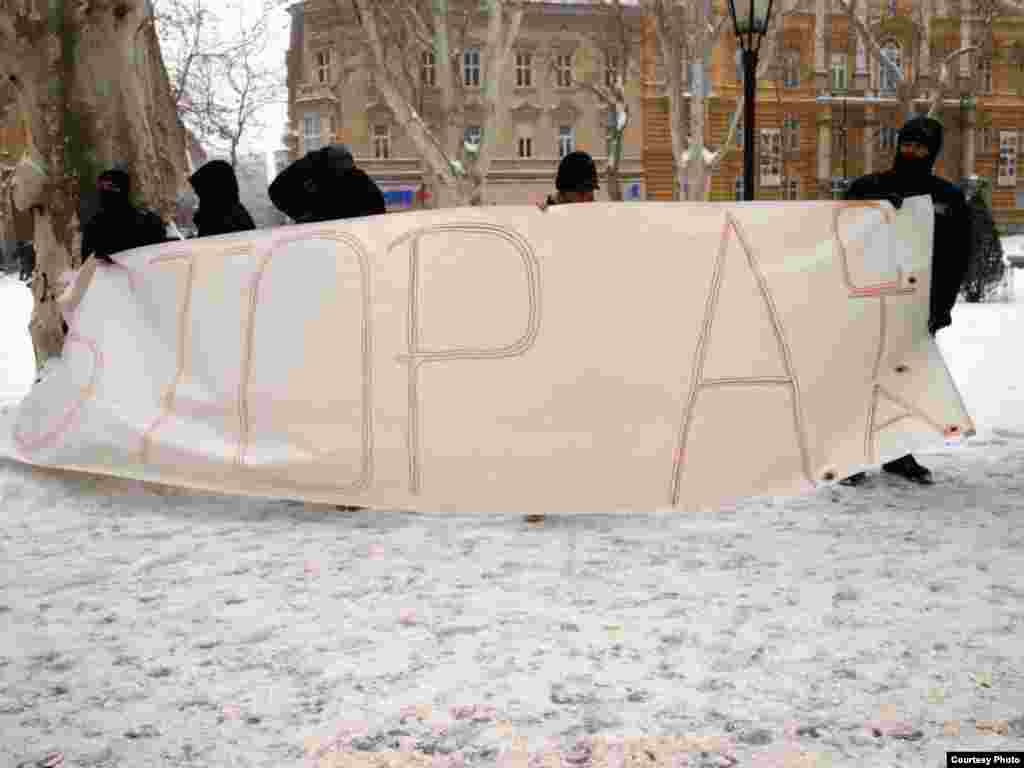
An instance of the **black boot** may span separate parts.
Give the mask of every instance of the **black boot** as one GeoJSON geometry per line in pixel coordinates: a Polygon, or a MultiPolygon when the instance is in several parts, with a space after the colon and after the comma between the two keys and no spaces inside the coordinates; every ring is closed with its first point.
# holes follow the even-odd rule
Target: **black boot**
{"type": "Polygon", "coordinates": [[[909,481],[922,485],[932,485],[934,482],[931,471],[919,464],[913,456],[908,454],[908,455],[887,463],[882,467],[885,472],[899,476],[909,481]]]}

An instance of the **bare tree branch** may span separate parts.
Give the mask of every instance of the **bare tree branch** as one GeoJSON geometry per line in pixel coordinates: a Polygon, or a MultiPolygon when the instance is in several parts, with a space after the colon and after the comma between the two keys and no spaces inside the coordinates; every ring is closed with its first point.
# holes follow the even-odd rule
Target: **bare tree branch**
{"type": "Polygon", "coordinates": [[[384,9],[380,0],[351,0],[366,38],[379,91],[401,129],[417,147],[426,167],[427,182],[435,187],[440,203],[482,204],[497,132],[505,116],[505,98],[501,88],[507,61],[521,26],[525,5],[519,0],[484,0],[475,14],[465,5],[453,10],[447,0],[433,0],[428,8],[415,0],[397,0],[384,9]],[[434,73],[440,97],[437,129],[431,128],[413,103],[423,104],[423,84],[415,77],[416,66],[423,66],[419,56],[425,49],[434,52],[434,73]],[[465,98],[461,98],[478,89],[484,109],[480,143],[471,145],[464,141],[466,124],[455,130],[465,116],[465,98]],[[478,64],[461,61],[469,47],[471,24],[483,15],[485,33],[478,64]],[[463,67],[480,67],[479,82],[464,84],[463,67]]]}
{"type": "Polygon", "coordinates": [[[939,73],[936,79],[936,83],[927,115],[930,117],[935,117],[941,107],[943,96],[949,85],[949,65],[955,60],[964,55],[980,50],[980,46],[974,45],[961,48],[946,56],[939,65],[939,73]]]}

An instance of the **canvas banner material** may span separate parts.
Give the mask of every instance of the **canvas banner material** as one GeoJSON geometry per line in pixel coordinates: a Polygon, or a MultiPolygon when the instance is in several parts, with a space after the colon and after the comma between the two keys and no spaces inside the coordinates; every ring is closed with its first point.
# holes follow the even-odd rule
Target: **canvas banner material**
{"type": "Polygon", "coordinates": [[[436,210],[305,225],[165,244],[118,254],[114,265],[89,263],[63,298],[70,331],[62,358],[0,427],[0,451],[20,461],[221,492],[425,512],[583,513],[707,508],[752,495],[801,493],[882,461],[971,434],[975,430],[927,325],[933,216],[928,198],[914,198],[896,212],[887,202],[723,204],[630,203],[436,210]]]}

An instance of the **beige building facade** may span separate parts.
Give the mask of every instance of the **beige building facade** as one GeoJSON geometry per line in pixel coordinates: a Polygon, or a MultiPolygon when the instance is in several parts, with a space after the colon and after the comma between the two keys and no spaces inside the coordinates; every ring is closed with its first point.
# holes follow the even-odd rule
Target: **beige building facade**
{"type": "MultiPolygon", "coordinates": [[[[756,123],[756,198],[761,200],[826,199],[842,196],[848,179],[892,167],[898,130],[907,116],[899,98],[899,79],[867,51],[845,12],[835,0],[813,0],[803,10],[776,17],[779,48],[775,63],[758,80],[756,123]]],[[[1002,16],[993,25],[969,11],[974,5],[943,0],[934,4],[935,13],[927,27],[927,39],[922,39],[919,0],[871,0],[857,4],[859,17],[909,82],[919,81],[918,94],[929,91],[933,73],[946,56],[962,48],[977,46],[977,50],[951,62],[948,88],[938,114],[945,128],[945,145],[935,172],[959,184],[977,175],[989,182],[995,219],[1007,233],[1024,229],[1024,174],[1019,167],[1020,152],[1024,151],[1024,19],[1002,16]]],[[[671,140],[656,38],[649,20],[644,25],[644,151],[647,188],[651,199],[673,199],[671,140]]],[[[723,141],[743,83],[736,65],[736,39],[727,31],[713,55],[705,141],[715,148],[723,141]]],[[[743,148],[732,150],[711,181],[712,200],[742,200],[743,148]]],[[[925,114],[931,105],[922,97],[914,103],[914,111],[925,114]]],[[[728,13],[725,0],[713,0],[720,13],[728,13]]]]}
{"type": "MultiPolygon", "coordinates": [[[[559,158],[574,148],[590,152],[603,174],[607,161],[607,130],[610,109],[577,78],[581,56],[604,67],[609,78],[620,59],[602,49],[596,28],[601,18],[586,3],[534,3],[525,15],[502,81],[508,118],[502,121],[488,178],[486,203],[513,204],[538,201],[552,191],[559,158]]],[[[375,67],[360,26],[350,10],[330,0],[311,0],[291,6],[291,38],[287,56],[288,74],[289,124],[284,139],[291,159],[331,142],[348,144],[359,166],[374,178],[384,191],[390,211],[420,207],[424,167],[415,145],[403,131],[375,85],[375,67]]],[[[471,29],[455,64],[465,112],[463,123],[467,139],[483,124],[482,88],[487,81],[482,52],[483,29],[471,29]]],[[[644,199],[639,67],[627,75],[627,95],[630,113],[620,171],[624,199],[644,199]]],[[[432,53],[421,52],[418,103],[412,106],[430,122],[438,98],[432,53]]],[[[631,8],[627,18],[639,60],[640,13],[631,8]]],[[[599,199],[607,198],[607,184],[603,184],[599,199]]]]}

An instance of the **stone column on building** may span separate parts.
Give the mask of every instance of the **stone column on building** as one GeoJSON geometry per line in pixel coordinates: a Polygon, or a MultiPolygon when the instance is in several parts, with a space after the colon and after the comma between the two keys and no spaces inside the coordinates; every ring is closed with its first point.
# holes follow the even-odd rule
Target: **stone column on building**
{"type": "Polygon", "coordinates": [[[963,124],[961,144],[961,180],[975,175],[976,125],[977,112],[974,100],[970,99],[963,102],[961,106],[961,113],[963,124]]]}
{"type": "MultiPolygon", "coordinates": [[[[971,35],[970,22],[968,18],[968,14],[964,3],[961,3],[960,32],[960,48],[968,47],[971,43],[971,35]]],[[[960,91],[968,89],[971,78],[970,62],[972,57],[968,56],[961,56],[959,69],[960,91]]]]}
{"type": "Polygon", "coordinates": [[[918,54],[918,61],[919,71],[911,74],[918,79],[916,97],[930,97],[932,88],[937,85],[937,79],[931,71],[931,32],[933,20],[931,3],[925,2],[919,4],[919,9],[921,24],[920,35],[917,42],[920,47],[918,54]]]}
{"type": "MultiPolygon", "coordinates": [[[[819,109],[817,121],[817,177],[819,189],[819,196],[828,197],[828,193],[821,190],[830,190],[831,180],[831,155],[832,139],[831,106],[826,109],[819,109]]],[[[828,11],[829,5],[827,0],[815,0],[815,50],[815,90],[817,94],[828,93],[827,48],[826,44],[829,18],[828,11]]]]}
{"type": "MultiPolygon", "coordinates": [[[[870,75],[869,62],[865,45],[861,36],[858,32],[855,36],[856,41],[855,48],[856,52],[855,71],[853,85],[854,89],[863,93],[870,88],[870,75]]],[[[859,3],[856,9],[857,16],[861,23],[867,26],[868,22],[868,14],[867,3],[859,3]]]]}
{"type": "MultiPolygon", "coordinates": [[[[817,127],[818,134],[817,139],[818,160],[817,176],[820,190],[830,190],[832,173],[831,165],[832,161],[831,155],[832,139],[832,121],[831,106],[819,111],[817,127]]],[[[828,192],[823,192],[821,196],[829,197],[828,192]]]]}
{"type": "Polygon", "coordinates": [[[815,28],[814,67],[816,92],[820,93],[827,90],[828,82],[827,47],[828,19],[829,4],[827,0],[815,0],[815,28]]]}
{"type": "Polygon", "coordinates": [[[863,154],[864,174],[874,173],[875,157],[875,148],[879,140],[878,134],[879,130],[877,109],[872,105],[866,104],[864,108],[863,154]]]}

